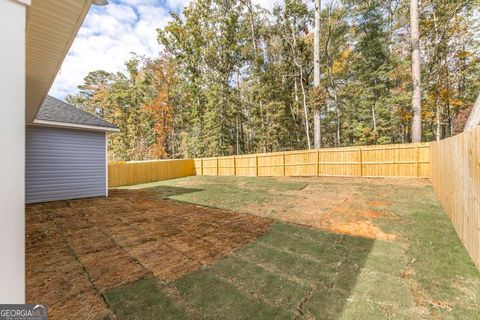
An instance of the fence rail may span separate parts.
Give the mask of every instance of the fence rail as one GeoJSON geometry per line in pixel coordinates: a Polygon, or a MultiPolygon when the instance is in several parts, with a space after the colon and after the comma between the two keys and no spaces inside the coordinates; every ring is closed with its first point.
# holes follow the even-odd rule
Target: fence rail
{"type": "Polygon", "coordinates": [[[430,152],[428,143],[414,144],[386,145],[309,150],[222,157],[215,157],[195,159],[195,169],[197,175],[226,175],[249,176],[342,176],[365,177],[397,177],[428,178],[430,173],[430,152]]]}
{"type": "Polygon", "coordinates": [[[444,209],[447,213],[457,233],[476,265],[480,270],[480,126],[475,129],[441,141],[435,142],[431,144],[431,175],[430,179],[433,186],[434,190],[444,209]]]}

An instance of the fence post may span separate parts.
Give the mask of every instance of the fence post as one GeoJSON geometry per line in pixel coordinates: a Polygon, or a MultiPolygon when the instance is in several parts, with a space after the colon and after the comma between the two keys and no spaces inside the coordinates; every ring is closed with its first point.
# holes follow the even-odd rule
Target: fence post
{"type": "Polygon", "coordinates": [[[316,173],[317,177],[319,176],[319,172],[320,158],[320,150],[317,150],[317,160],[316,169],[316,173]]]}
{"type": "Polygon", "coordinates": [[[363,177],[363,166],[362,161],[363,163],[362,158],[362,149],[360,146],[358,150],[359,152],[359,171],[360,177],[363,177]]]}
{"type": "Polygon", "coordinates": [[[286,174],[286,169],[285,156],[285,152],[283,152],[282,155],[282,171],[284,177],[286,174]]]}
{"type": "Polygon", "coordinates": [[[151,182],[155,181],[153,175],[153,170],[154,172],[153,165],[155,163],[151,162],[149,163],[150,171],[149,169],[150,173],[150,177],[149,182],[151,182]]]}
{"type": "Polygon", "coordinates": [[[418,154],[418,144],[415,144],[415,174],[418,179],[419,175],[419,170],[418,165],[419,167],[418,154]]]}
{"type": "Polygon", "coordinates": [[[205,175],[204,174],[203,162],[203,158],[200,159],[201,163],[201,176],[205,175]]]}
{"type": "Polygon", "coordinates": [[[216,174],[218,177],[219,173],[219,159],[220,158],[216,157],[216,174]]]}
{"type": "Polygon", "coordinates": [[[255,155],[255,176],[258,176],[258,155],[255,155]]]}
{"type": "Polygon", "coordinates": [[[236,176],[236,158],[237,157],[233,156],[233,175],[236,176]]]}

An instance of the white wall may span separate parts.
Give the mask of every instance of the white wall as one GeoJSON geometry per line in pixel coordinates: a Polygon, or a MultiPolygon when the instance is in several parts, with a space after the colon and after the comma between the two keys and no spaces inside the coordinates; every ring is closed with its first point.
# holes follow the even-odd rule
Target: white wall
{"type": "Polygon", "coordinates": [[[26,0],[0,0],[0,42],[1,46],[0,55],[0,158],[0,304],[11,303],[24,303],[25,297],[25,229],[24,199],[25,147],[25,41],[26,15],[26,0]]]}

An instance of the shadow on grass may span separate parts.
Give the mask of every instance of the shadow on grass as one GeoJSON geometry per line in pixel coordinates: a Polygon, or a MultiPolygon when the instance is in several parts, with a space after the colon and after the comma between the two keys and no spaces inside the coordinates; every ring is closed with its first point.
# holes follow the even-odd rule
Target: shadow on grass
{"type": "MultiPolygon", "coordinates": [[[[253,314],[245,314],[245,318],[260,318],[264,319],[281,318],[291,318],[297,316],[312,316],[318,319],[335,319],[339,318],[357,283],[357,279],[373,246],[374,240],[328,233],[310,228],[281,223],[275,223],[269,232],[255,242],[237,251],[235,255],[221,261],[211,267],[210,272],[221,277],[225,286],[234,287],[244,295],[250,295],[249,299],[255,302],[255,306],[233,309],[229,315],[235,318],[235,314],[244,310],[253,310],[253,314]]],[[[183,284],[188,281],[188,276],[179,280],[177,286],[181,292],[190,287],[183,284]]],[[[239,295],[230,301],[223,301],[216,306],[220,307],[235,300],[242,301],[239,295]]],[[[221,314],[210,314],[212,318],[221,314]]],[[[221,295],[217,297],[221,302],[221,295]]]]}
{"type": "Polygon", "coordinates": [[[254,177],[205,176],[197,177],[190,177],[142,184],[131,186],[121,187],[122,190],[147,190],[157,194],[156,199],[163,199],[167,198],[182,203],[198,205],[213,208],[217,208],[240,211],[247,205],[252,204],[260,204],[269,201],[276,201],[283,197],[280,193],[288,191],[294,191],[302,189],[307,185],[306,183],[278,181],[276,178],[254,177]]]}
{"type": "Polygon", "coordinates": [[[132,319],[154,319],[160,316],[164,319],[189,319],[193,318],[218,319],[289,319],[298,318],[337,319],[341,317],[344,309],[357,283],[357,279],[373,246],[374,240],[327,233],[309,228],[280,223],[275,223],[270,231],[255,242],[240,249],[230,256],[170,283],[161,284],[152,278],[140,281],[129,286],[112,290],[106,294],[107,300],[117,316],[132,319]]]}
{"type": "Polygon", "coordinates": [[[162,186],[149,187],[142,189],[148,191],[153,192],[155,193],[155,197],[159,199],[170,199],[171,197],[180,196],[193,193],[204,191],[203,189],[191,188],[179,187],[175,186],[161,185],[162,186]]]}

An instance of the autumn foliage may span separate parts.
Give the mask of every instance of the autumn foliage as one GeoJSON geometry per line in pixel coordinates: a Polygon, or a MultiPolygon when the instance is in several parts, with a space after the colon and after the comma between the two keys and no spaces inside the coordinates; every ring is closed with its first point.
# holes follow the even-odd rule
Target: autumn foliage
{"type": "MultiPolygon", "coordinates": [[[[322,2],[320,30],[320,88],[313,88],[313,9],[307,0],[284,0],[268,12],[249,0],[196,0],[187,4],[181,17],[174,14],[166,26],[158,30],[159,56],[150,58],[134,56],[126,63],[126,72],[111,73],[100,70],[93,71],[85,78],[78,94],[68,97],[69,101],[116,124],[122,132],[110,136],[111,157],[121,160],[137,160],[158,158],[213,156],[302,149],[312,146],[314,115],[320,111],[322,148],[356,145],[403,143],[411,142],[412,116],[411,50],[408,2],[396,0],[346,0],[322,2]]],[[[478,12],[478,1],[427,0],[420,2],[419,13],[421,66],[422,140],[427,141],[449,137],[462,127],[469,109],[480,92],[480,58],[478,12]]]]}

